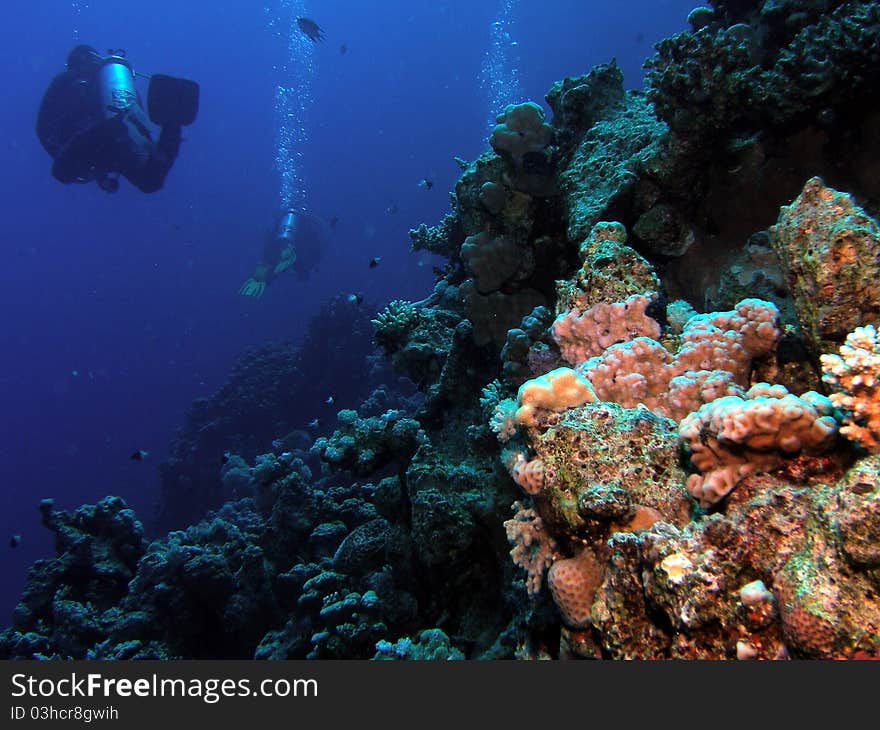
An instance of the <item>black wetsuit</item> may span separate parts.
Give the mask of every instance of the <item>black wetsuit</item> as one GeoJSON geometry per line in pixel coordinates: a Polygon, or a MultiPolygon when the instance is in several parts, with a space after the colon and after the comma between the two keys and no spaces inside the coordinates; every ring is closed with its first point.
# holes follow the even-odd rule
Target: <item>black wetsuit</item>
{"type": "Polygon", "coordinates": [[[181,126],[166,125],[162,128],[158,142],[153,142],[146,115],[138,102],[133,104],[126,110],[107,120],[101,110],[95,71],[68,70],[56,76],[45,93],[39,109],[36,131],[43,146],[54,160],[52,175],[63,183],[98,181],[104,189],[109,174],[118,172],[144,193],[159,191],[180,150],[181,126]]]}

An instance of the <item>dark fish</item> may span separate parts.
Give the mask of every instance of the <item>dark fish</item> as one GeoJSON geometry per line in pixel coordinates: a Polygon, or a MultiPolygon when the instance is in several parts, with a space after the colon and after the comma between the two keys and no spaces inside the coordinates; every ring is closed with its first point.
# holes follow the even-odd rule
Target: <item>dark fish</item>
{"type": "Polygon", "coordinates": [[[419,186],[424,188],[429,191],[434,185],[433,181],[429,178],[425,178],[419,182],[419,186]]]}
{"type": "Polygon", "coordinates": [[[324,37],[323,29],[318,26],[316,22],[309,18],[299,17],[296,20],[297,25],[302,33],[314,42],[323,41],[324,37]]]}
{"type": "Polygon", "coordinates": [[[381,257],[375,257],[370,260],[369,264],[369,268],[376,268],[381,260],[381,257]]]}
{"type": "Polygon", "coordinates": [[[221,465],[225,465],[229,460],[229,453],[227,452],[226,454],[225,452],[221,458],[221,465]]]}
{"type": "Polygon", "coordinates": [[[9,543],[10,548],[16,548],[20,545],[22,540],[21,535],[16,534],[11,536],[9,543]]]}
{"type": "Polygon", "coordinates": [[[335,229],[336,226],[339,221],[339,217],[338,216],[334,216],[329,220],[329,225],[331,229],[335,229]]]}
{"type": "Polygon", "coordinates": [[[307,424],[308,428],[317,429],[321,424],[320,419],[316,418],[307,424]]]}
{"type": "Polygon", "coordinates": [[[347,46],[344,42],[340,47],[339,52],[340,50],[340,55],[345,55],[348,49],[347,50],[347,46]]]}
{"type": "Polygon", "coordinates": [[[137,450],[130,455],[130,460],[135,461],[141,461],[148,457],[149,452],[142,450],[137,450]]]}
{"type": "Polygon", "coordinates": [[[399,209],[397,205],[397,204],[392,202],[385,211],[390,215],[393,215],[397,213],[399,209]]]}
{"type": "Polygon", "coordinates": [[[347,298],[349,302],[355,304],[360,305],[363,301],[363,295],[360,293],[350,293],[347,298]]]}

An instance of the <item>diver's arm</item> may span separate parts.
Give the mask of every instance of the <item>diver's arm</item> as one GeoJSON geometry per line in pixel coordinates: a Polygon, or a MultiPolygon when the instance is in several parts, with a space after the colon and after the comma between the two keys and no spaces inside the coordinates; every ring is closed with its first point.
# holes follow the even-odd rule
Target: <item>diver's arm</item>
{"type": "Polygon", "coordinates": [[[178,125],[171,125],[167,124],[162,127],[157,145],[159,153],[164,156],[169,167],[171,166],[178,155],[182,138],[182,128],[178,125]]]}

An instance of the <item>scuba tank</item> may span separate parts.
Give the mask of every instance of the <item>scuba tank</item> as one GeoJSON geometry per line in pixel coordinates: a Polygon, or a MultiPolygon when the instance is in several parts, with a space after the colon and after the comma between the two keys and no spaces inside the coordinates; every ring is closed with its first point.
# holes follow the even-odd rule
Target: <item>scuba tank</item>
{"type": "Polygon", "coordinates": [[[274,268],[274,275],[280,274],[288,269],[295,263],[297,256],[295,241],[299,228],[300,216],[298,212],[292,209],[287,209],[281,215],[276,232],[274,243],[278,256],[277,262],[274,268]]]}
{"type": "Polygon", "coordinates": [[[284,245],[293,244],[298,222],[297,214],[292,208],[284,212],[280,218],[276,235],[277,240],[284,245]]]}
{"type": "Polygon", "coordinates": [[[136,89],[134,72],[129,62],[122,55],[114,54],[103,59],[97,75],[102,114],[107,118],[111,118],[125,112],[132,106],[139,103],[138,93],[136,89]]]}

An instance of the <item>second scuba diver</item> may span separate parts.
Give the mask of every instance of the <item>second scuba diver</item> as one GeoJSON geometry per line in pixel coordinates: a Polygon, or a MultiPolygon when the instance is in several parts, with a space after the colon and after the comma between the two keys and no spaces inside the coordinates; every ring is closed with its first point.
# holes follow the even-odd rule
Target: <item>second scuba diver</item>
{"type": "Polygon", "coordinates": [[[43,97],[38,114],[36,129],[40,142],[53,159],[52,175],[62,183],[86,183],[94,181],[106,192],[115,192],[120,185],[115,175],[121,175],[143,192],[150,193],[160,190],[178,154],[181,142],[181,128],[192,123],[198,111],[199,87],[195,82],[158,74],[151,76],[148,92],[149,120],[162,127],[158,141],[154,141],[135,83],[135,74],[123,51],[109,51],[105,57],[88,45],[79,45],[69,53],[65,70],[53,79],[43,97]]]}
{"type": "Polygon", "coordinates": [[[239,290],[242,295],[256,297],[262,296],[268,284],[296,264],[295,271],[300,278],[306,278],[318,263],[325,233],[323,224],[320,219],[304,211],[290,208],[283,211],[277,220],[275,229],[267,235],[260,260],[251,275],[244,283],[239,290]]]}

